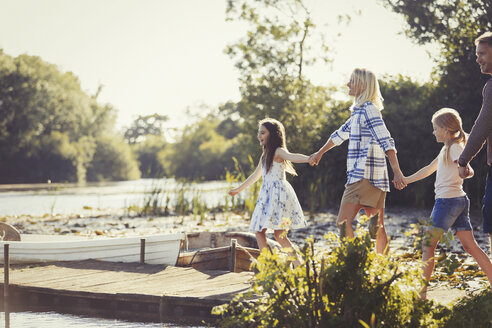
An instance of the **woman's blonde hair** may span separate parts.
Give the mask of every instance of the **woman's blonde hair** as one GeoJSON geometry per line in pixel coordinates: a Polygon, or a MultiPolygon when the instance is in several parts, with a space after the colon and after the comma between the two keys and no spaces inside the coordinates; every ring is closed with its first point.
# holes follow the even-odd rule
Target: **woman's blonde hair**
{"type": "Polygon", "coordinates": [[[448,131],[451,135],[451,139],[444,146],[441,152],[445,164],[448,165],[450,161],[450,146],[454,143],[465,145],[467,139],[467,135],[464,131],[462,127],[462,120],[459,114],[455,109],[449,108],[442,108],[432,115],[432,123],[448,131]]]}
{"type": "Polygon", "coordinates": [[[355,68],[350,78],[356,87],[357,85],[361,91],[359,95],[355,97],[354,102],[352,107],[361,105],[370,100],[379,110],[383,110],[383,98],[381,94],[378,81],[376,75],[371,71],[367,69],[361,68],[355,68]]]}
{"type": "MultiPolygon", "coordinates": [[[[264,126],[269,132],[269,136],[266,143],[263,148],[262,158],[262,162],[268,173],[272,165],[277,147],[283,148],[287,150],[285,135],[285,129],[282,123],[272,118],[265,118],[259,122],[259,126],[264,126]]],[[[297,174],[291,162],[286,160],[285,163],[285,168],[286,172],[296,175],[297,174]]]]}

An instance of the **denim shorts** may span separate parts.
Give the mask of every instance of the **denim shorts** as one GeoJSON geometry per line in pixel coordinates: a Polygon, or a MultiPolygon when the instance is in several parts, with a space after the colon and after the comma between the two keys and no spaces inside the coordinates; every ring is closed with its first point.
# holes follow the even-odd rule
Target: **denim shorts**
{"type": "Polygon", "coordinates": [[[467,196],[452,198],[437,198],[431,215],[433,226],[441,228],[446,231],[450,228],[455,231],[472,231],[469,215],[469,200],[467,196]]]}

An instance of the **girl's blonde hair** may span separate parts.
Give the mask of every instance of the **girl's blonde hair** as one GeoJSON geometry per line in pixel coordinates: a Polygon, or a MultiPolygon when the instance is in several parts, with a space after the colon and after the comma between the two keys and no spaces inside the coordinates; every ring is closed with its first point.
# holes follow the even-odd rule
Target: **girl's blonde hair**
{"type": "Polygon", "coordinates": [[[352,107],[359,106],[363,104],[368,101],[371,101],[379,110],[383,110],[383,98],[381,94],[378,81],[376,75],[371,71],[367,69],[361,68],[356,68],[353,72],[350,79],[354,84],[356,86],[362,91],[359,95],[355,97],[352,107]]]}
{"type": "MultiPolygon", "coordinates": [[[[266,143],[263,148],[262,159],[261,157],[262,162],[266,167],[267,172],[269,171],[273,163],[274,158],[276,149],[280,147],[281,148],[287,149],[285,137],[285,129],[281,122],[277,120],[270,118],[265,118],[259,122],[259,126],[264,126],[269,132],[269,136],[266,143]]],[[[285,167],[286,171],[294,175],[298,175],[295,170],[290,161],[285,161],[285,167]]]]}
{"type": "Polygon", "coordinates": [[[441,152],[444,160],[444,164],[448,165],[450,161],[450,157],[449,153],[451,144],[458,143],[464,145],[467,139],[467,135],[464,131],[462,127],[462,120],[459,114],[455,109],[449,108],[442,108],[432,115],[432,123],[448,131],[451,135],[451,139],[447,142],[445,144],[441,152]]]}

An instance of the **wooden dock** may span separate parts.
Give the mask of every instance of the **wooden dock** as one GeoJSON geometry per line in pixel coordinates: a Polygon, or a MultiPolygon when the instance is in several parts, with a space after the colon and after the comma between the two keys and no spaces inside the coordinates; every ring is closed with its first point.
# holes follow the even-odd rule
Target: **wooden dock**
{"type": "MultiPolygon", "coordinates": [[[[246,291],[250,286],[252,272],[233,273],[228,271],[200,270],[190,268],[132,263],[115,263],[89,260],[77,262],[59,262],[25,266],[15,265],[10,267],[8,311],[25,310],[37,311],[47,309],[60,312],[122,318],[141,321],[172,322],[180,321],[193,322],[213,322],[214,318],[209,311],[216,305],[227,303],[240,292],[246,291]]],[[[1,268],[0,278],[3,289],[3,268],[1,268]]]]}

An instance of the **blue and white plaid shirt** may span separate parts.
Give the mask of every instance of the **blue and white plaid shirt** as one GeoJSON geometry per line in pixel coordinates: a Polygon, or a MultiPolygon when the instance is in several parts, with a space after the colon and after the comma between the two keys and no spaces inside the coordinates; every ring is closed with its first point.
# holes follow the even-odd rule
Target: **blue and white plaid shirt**
{"type": "Polygon", "coordinates": [[[336,131],[331,136],[332,141],[338,146],[349,138],[347,162],[347,184],[352,184],[364,178],[370,181],[372,185],[386,192],[390,191],[386,160],[386,156],[385,152],[392,149],[396,151],[394,141],[385,125],[380,112],[376,106],[371,102],[367,102],[359,107],[354,107],[350,118],[336,131]]]}

